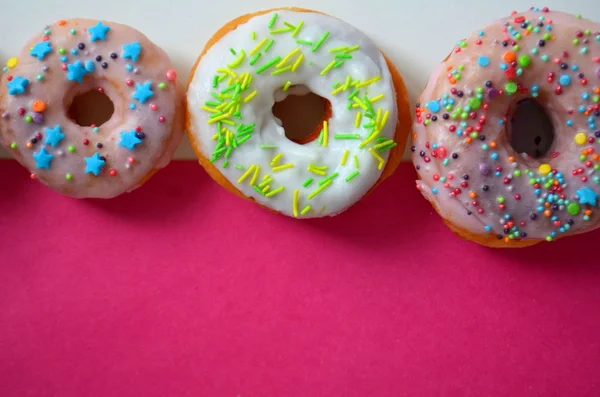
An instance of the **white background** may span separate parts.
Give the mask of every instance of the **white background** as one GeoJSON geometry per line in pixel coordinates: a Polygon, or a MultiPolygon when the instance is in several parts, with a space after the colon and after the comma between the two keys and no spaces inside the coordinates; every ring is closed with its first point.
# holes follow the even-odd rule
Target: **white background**
{"type": "MultiPolygon", "coordinates": [[[[284,3],[274,0],[45,0],[0,0],[0,63],[3,67],[9,58],[15,55],[25,41],[42,30],[45,25],[61,19],[80,17],[108,20],[127,24],[141,31],[170,55],[181,78],[185,81],[194,62],[206,42],[220,26],[240,15],[262,9],[293,5],[322,11],[342,19],[358,28],[371,37],[396,65],[405,79],[413,105],[434,66],[449,53],[455,43],[495,19],[509,15],[512,10],[524,11],[532,5],[520,0],[311,0],[284,3]]],[[[587,18],[600,22],[600,7],[597,0],[548,0],[535,6],[582,14],[587,18]]],[[[177,158],[194,158],[186,138],[177,153],[177,158]]],[[[0,150],[0,158],[7,155],[0,150]]]]}

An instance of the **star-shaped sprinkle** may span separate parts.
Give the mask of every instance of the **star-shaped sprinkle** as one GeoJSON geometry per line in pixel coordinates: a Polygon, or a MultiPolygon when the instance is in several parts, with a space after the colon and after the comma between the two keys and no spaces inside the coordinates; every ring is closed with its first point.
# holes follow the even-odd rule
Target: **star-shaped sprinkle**
{"type": "Polygon", "coordinates": [[[83,65],[81,61],[77,61],[75,62],[67,65],[67,79],[71,81],[77,81],[78,83],[82,83],[83,79],[83,78],[88,72],[83,65]]]}
{"type": "Polygon", "coordinates": [[[23,78],[19,76],[15,76],[7,85],[8,89],[8,93],[11,95],[15,95],[22,94],[24,93],[29,84],[29,80],[25,78],[23,78]]]}
{"type": "Polygon", "coordinates": [[[106,34],[110,29],[110,27],[105,25],[100,21],[95,26],[91,27],[87,30],[90,35],[90,39],[93,43],[94,42],[98,40],[105,40],[106,38],[106,34]]]}
{"type": "Polygon", "coordinates": [[[36,167],[39,169],[50,169],[51,165],[50,164],[54,156],[47,152],[45,148],[42,147],[39,152],[33,154],[33,157],[36,161],[36,167]]]}
{"type": "Polygon", "coordinates": [[[46,56],[46,55],[52,51],[51,43],[48,41],[44,41],[37,44],[31,49],[30,54],[35,57],[36,57],[40,60],[43,60],[46,56]]]}
{"type": "Polygon", "coordinates": [[[119,144],[119,146],[127,148],[129,150],[134,150],[135,146],[141,143],[143,141],[136,136],[136,132],[134,129],[133,131],[123,132],[121,132],[121,140],[119,144]]]}
{"type": "Polygon", "coordinates": [[[588,187],[585,187],[581,189],[576,191],[576,195],[578,196],[580,205],[581,204],[588,204],[592,206],[596,206],[598,203],[598,194],[592,189],[588,187]]]}
{"type": "Polygon", "coordinates": [[[85,173],[90,173],[96,175],[94,176],[98,176],[100,173],[105,164],[104,160],[100,158],[100,156],[98,152],[94,153],[91,157],[86,157],[85,160],[86,164],[85,173]]]}
{"type": "Polygon", "coordinates": [[[141,103],[143,104],[154,95],[154,93],[151,89],[151,82],[147,82],[143,84],[136,84],[136,90],[132,97],[137,100],[141,103]]]}
{"type": "Polygon", "coordinates": [[[60,125],[57,125],[53,128],[46,128],[45,131],[46,136],[45,143],[46,144],[55,147],[65,138],[65,135],[62,133],[60,125]]]}
{"type": "Polygon", "coordinates": [[[142,48],[140,44],[136,41],[129,44],[124,45],[123,48],[123,52],[122,56],[126,59],[131,59],[135,63],[138,59],[142,48]]]}

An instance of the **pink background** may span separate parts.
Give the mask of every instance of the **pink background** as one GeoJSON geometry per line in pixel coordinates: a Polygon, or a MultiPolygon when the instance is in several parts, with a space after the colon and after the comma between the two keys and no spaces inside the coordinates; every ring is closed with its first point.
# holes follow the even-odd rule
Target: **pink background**
{"type": "Polygon", "coordinates": [[[339,217],[305,222],[274,215],[219,189],[195,163],[175,162],[136,192],[108,201],[78,201],[62,197],[27,178],[27,173],[13,162],[0,160],[0,396],[26,396],[244,396],[600,396],[600,231],[523,250],[491,250],[460,240],[451,233],[414,188],[412,166],[406,163],[372,195],[339,217]]]}

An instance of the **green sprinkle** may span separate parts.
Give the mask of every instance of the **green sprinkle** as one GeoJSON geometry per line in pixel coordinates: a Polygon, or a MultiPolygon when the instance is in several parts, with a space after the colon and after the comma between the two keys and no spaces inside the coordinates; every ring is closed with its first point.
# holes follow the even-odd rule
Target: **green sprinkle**
{"type": "Polygon", "coordinates": [[[69,146],[68,147],[68,151],[72,153],[74,153],[76,150],[75,146],[71,145],[69,146]]]}
{"type": "Polygon", "coordinates": [[[38,81],[43,81],[44,79],[44,75],[42,74],[38,74],[36,77],[38,81]]]}
{"type": "Polygon", "coordinates": [[[66,53],[66,49],[64,48],[60,48],[59,51],[60,54],[63,55],[66,53]]]}
{"type": "Polygon", "coordinates": [[[230,47],[230,52],[234,55],[236,55],[236,53],[235,49],[231,48],[230,47]]]}
{"type": "Polygon", "coordinates": [[[310,41],[304,40],[296,40],[296,43],[304,45],[308,45],[311,46],[314,44],[310,41]]]}
{"type": "Polygon", "coordinates": [[[358,134],[335,134],[334,137],[336,139],[361,139],[361,136],[358,134]]]}
{"type": "Polygon", "coordinates": [[[267,44],[265,48],[265,52],[266,52],[270,49],[274,42],[274,40],[272,39],[270,39],[267,44]]]}
{"type": "Polygon", "coordinates": [[[330,34],[330,32],[326,31],[319,39],[314,45],[311,50],[313,52],[317,51],[328,37],[330,34]]]}
{"type": "Polygon", "coordinates": [[[271,75],[277,75],[291,70],[292,69],[292,65],[288,65],[288,66],[278,69],[272,72],[271,75]]]}
{"type": "Polygon", "coordinates": [[[18,146],[17,145],[15,142],[12,142],[10,145],[11,149],[17,149],[18,146]]]}
{"type": "Polygon", "coordinates": [[[268,27],[270,30],[273,27],[277,19],[278,15],[278,13],[274,13],[269,22],[268,27]]]}
{"type": "Polygon", "coordinates": [[[68,173],[65,175],[65,179],[68,180],[72,180],[73,176],[71,173],[68,173]]]}
{"type": "Polygon", "coordinates": [[[252,31],[254,32],[251,32],[251,38],[252,40],[256,40],[256,32],[252,31]]]}
{"type": "Polygon", "coordinates": [[[303,187],[307,187],[313,182],[313,178],[311,177],[310,177],[303,183],[303,187]]]}
{"type": "Polygon", "coordinates": [[[576,215],[580,213],[580,205],[577,203],[571,203],[567,206],[567,210],[570,215],[576,215]]]}
{"type": "Polygon", "coordinates": [[[500,196],[498,197],[497,198],[497,202],[500,204],[504,203],[505,200],[504,197],[500,196]]]}
{"type": "Polygon", "coordinates": [[[304,215],[310,211],[311,207],[310,205],[306,205],[301,211],[301,215],[304,215]]]}
{"type": "Polygon", "coordinates": [[[506,92],[510,94],[514,94],[517,90],[518,89],[517,84],[511,81],[512,82],[507,82],[504,87],[506,92]]]}
{"type": "Polygon", "coordinates": [[[334,66],[336,62],[335,60],[334,60],[330,62],[320,73],[321,76],[326,75],[334,66]]]}
{"type": "Polygon", "coordinates": [[[264,196],[265,195],[259,187],[255,185],[251,186],[255,189],[254,190],[258,192],[259,194],[264,196]]]}
{"type": "Polygon", "coordinates": [[[77,33],[76,29],[70,29],[70,33],[71,35],[75,35],[77,33]]]}
{"type": "Polygon", "coordinates": [[[235,168],[239,170],[244,170],[244,166],[239,164],[235,164],[237,165],[234,165],[234,169],[235,168]]]}
{"type": "Polygon", "coordinates": [[[528,67],[531,63],[531,59],[528,55],[524,54],[518,58],[518,62],[519,66],[524,67],[528,67]]]}
{"type": "Polygon", "coordinates": [[[271,34],[275,34],[286,33],[294,30],[295,27],[286,27],[288,28],[283,28],[271,30],[270,32],[271,34]]]}
{"type": "Polygon", "coordinates": [[[346,180],[344,181],[349,182],[357,176],[359,175],[359,171],[355,171],[353,172],[344,179],[346,180]]]}
{"type": "Polygon", "coordinates": [[[308,199],[311,199],[315,197],[328,188],[333,182],[332,180],[328,180],[327,182],[322,185],[321,185],[314,191],[308,195],[308,199]]]}
{"type": "Polygon", "coordinates": [[[346,49],[345,52],[348,53],[355,51],[361,48],[360,47],[359,45],[358,45],[356,45],[346,49]]]}
{"type": "Polygon", "coordinates": [[[158,85],[159,89],[164,90],[166,88],[166,84],[164,82],[160,82],[158,85]]]}
{"type": "Polygon", "coordinates": [[[228,164],[228,160],[225,160],[223,164],[223,168],[227,168],[228,164]]]}
{"type": "Polygon", "coordinates": [[[327,183],[332,180],[340,174],[338,172],[334,172],[334,173],[329,176],[328,176],[319,182],[319,186],[321,186],[327,183]]]}
{"type": "Polygon", "coordinates": [[[273,149],[278,147],[276,145],[268,144],[263,144],[259,146],[263,149],[273,149]]]}
{"type": "Polygon", "coordinates": [[[346,53],[342,54],[336,54],[335,58],[340,59],[352,59],[352,55],[348,54],[344,54],[346,53]]]}
{"type": "Polygon", "coordinates": [[[254,65],[258,60],[261,57],[262,53],[258,53],[250,60],[249,64],[252,66],[254,66],[254,65]]]}
{"type": "Polygon", "coordinates": [[[348,100],[352,100],[359,92],[359,89],[355,89],[347,98],[348,100]]]}
{"type": "Polygon", "coordinates": [[[354,155],[354,163],[356,168],[359,168],[359,161],[357,155],[354,155]]]}
{"type": "Polygon", "coordinates": [[[333,68],[337,68],[343,65],[344,63],[344,61],[338,61],[334,64],[333,68]]]}
{"type": "Polygon", "coordinates": [[[33,120],[32,116],[28,115],[26,117],[25,115],[25,120],[27,123],[31,123],[33,120]]]}
{"type": "Polygon", "coordinates": [[[281,60],[281,57],[277,56],[269,61],[265,64],[258,68],[256,71],[257,74],[261,74],[264,71],[268,69],[277,63],[281,60]]]}
{"type": "Polygon", "coordinates": [[[296,37],[299,32],[303,26],[304,25],[304,21],[302,20],[294,30],[292,34],[292,37],[296,37]]]}

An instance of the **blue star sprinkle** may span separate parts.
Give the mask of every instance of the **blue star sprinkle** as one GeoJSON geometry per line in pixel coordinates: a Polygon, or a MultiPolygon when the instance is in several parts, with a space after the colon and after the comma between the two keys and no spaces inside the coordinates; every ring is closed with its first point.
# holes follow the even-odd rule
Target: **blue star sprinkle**
{"type": "Polygon", "coordinates": [[[68,71],[67,75],[67,79],[71,81],[77,81],[78,83],[82,83],[83,79],[83,78],[88,72],[84,67],[81,61],[77,61],[75,62],[67,65],[67,69],[68,71]]]}
{"type": "Polygon", "coordinates": [[[39,152],[33,154],[33,157],[36,161],[36,167],[39,169],[50,169],[50,164],[54,156],[47,152],[45,148],[41,148],[39,152]]]}
{"type": "Polygon", "coordinates": [[[46,135],[45,144],[55,147],[65,138],[65,135],[62,133],[60,125],[55,126],[57,127],[51,128],[46,128],[45,131],[46,135]]]}
{"type": "Polygon", "coordinates": [[[105,40],[106,38],[106,34],[110,29],[110,27],[105,25],[101,22],[99,22],[94,26],[89,28],[88,31],[90,35],[90,39],[93,43],[94,42],[98,40],[105,40]]]}
{"type": "Polygon", "coordinates": [[[135,63],[138,59],[142,48],[140,44],[136,41],[129,44],[124,45],[123,48],[123,58],[127,59],[131,59],[135,63]]]}
{"type": "Polygon", "coordinates": [[[141,143],[143,141],[136,136],[136,132],[134,129],[133,131],[125,132],[121,132],[121,140],[119,144],[119,146],[127,148],[129,150],[134,150],[135,146],[141,143]]]}
{"type": "Polygon", "coordinates": [[[104,160],[100,158],[99,152],[95,152],[93,156],[89,157],[86,157],[85,160],[86,164],[85,173],[91,173],[97,176],[99,175],[101,171],[105,164],[104,160]]]}
{"type": "Polygon", "coordinates": [[[151,82],[147,82],[142,85],[143,84],[136,84],[136,90],[132,97],[137,100],[141,103],[143,104],[150,98],[154,95],[154,93],[151,89],[151,82]]]}
{"type": "Polygon", "coordinates": [[[598,202],[598,194],[592,189],[588,187],[585,187],[581,189],[576,191],[576,195],[578,196],[580,205],[581,204],[588,204],[592,206],[596,206],[598,202]]]}
{"type": "Polygon", "coordinates": [[[36,57],[40,60],[44,59],[46,55],[52,51],[51,43],[49,41],[45,41],[37,44],[31,49],[30,54],[35,57],[36,57]]]}
{"type": "Polygon", "coordinates": [[[19,76],[15,76],[7,85],[8,89],[8,93],[11,95],[15,95],[22,94],[24,93],[29,84],[29,80],[25,78],[23,78],[19,76]]]}

